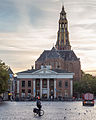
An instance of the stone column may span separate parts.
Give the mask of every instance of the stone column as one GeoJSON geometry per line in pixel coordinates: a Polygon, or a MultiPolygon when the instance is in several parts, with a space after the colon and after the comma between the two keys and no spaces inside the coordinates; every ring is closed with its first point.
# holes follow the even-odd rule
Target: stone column
{"type": "Polygon", "coordinates": [[[17,80],[17,92],[19,95],[19,80],[17,80]]]}
{"type": "Polygon", "coordinates": [[[47,79],[47,99],[49,99],[49,79],[47,79]]]}
{"type": "Polygon", "coordinates": [[[42,79],[40,79],[40,98],[42,98],[42,79]]]}
{"type": "Polygon", "coordinates": [[[56,98],[56,79],[54,79],[54,98],[56,98]]]}
{"type": "Polygon", "coordinates": [[[35,87],[35,78],[33,81],[33,97],[35,97],[36,90],[35,87]]]}
{"type": "Polygon", "coordinates": [[[73,80],[71,78],[70,83],[70,97],[73,97],[73,80]]]}
{"type": "Polygon", "coordinates": [[[19,98],[19,80],[17,80],[17,95],[19,98]]]}

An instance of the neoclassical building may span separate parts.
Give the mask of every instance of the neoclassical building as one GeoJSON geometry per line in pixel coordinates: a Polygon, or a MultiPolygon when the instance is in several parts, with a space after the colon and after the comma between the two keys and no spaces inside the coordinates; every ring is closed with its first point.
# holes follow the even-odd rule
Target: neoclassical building
{"type": "Polygon", "coordinates": [[[62,97],[62,98],[69,97],[71,98],[73,95],[73,77],[74,73],[67,72],[63,70],[57,69],[51,69],[51,66],[41,66],[41,69],[38,70],[34,69],[29,70],[21,72],[20,71],[17,75],[17,96],[20,98],[29,96],[33,97],[40,96],[41,99],[48,99],[52,96],[53,98],[57,98],[62,97]]]}

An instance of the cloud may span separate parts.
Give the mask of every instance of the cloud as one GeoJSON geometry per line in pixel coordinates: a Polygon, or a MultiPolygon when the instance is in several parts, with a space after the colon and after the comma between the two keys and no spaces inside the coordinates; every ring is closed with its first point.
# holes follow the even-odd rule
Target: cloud
{"type": "Polygon", "coordinates": [[[88,70],[85,72],[96,72],[96,70],[88,70]]]}
{"type": "Polygon", "coordinates": [[[14,70],[12,71],[16,72],[17,68],[19,71],[21,68],[21,70],[30,68],[32,64],[33,65],[34,65],[34,61],[37,59],[40,54],[40,52],[43,52],[39,50],[38,51],[36,50],[28,51],[24,50],[26,51],[22,50],[9,50],[5,49],[7,50],[1,50],[0,53],[0,57],[4,59],[1,59],[14,70]]]}
{"type": "Polygon", "coordinates": [[[9,32],[14,31],[12,32],[16,31],[16,29],[18,26],[19,21],[20,19],[19,20],[20,17],[14,4],[8,0],[7,1],[5,0],[1,1],[3,0],[0,0],[0,32],[9,32]]]}
{"type": "MultiPolygon", "coordinates": [[[[47,0],[49,1],[43,0],[6,0],[0,0],[0,59],[4,60],[6,63],[12,67],[14,71],[22,70],[26,68],[30,67],[43,51],[45,49],[51,49],[52,45],[56,43],[57,37],[58,25],[59,15],[61,8],[62,4],[62,0],[47,0]]],[[[79,58],[81,58],[82,69],[84,70],[89,69],[95,68],[96,66],[95,62],[96,60],[96,56],[94,55],[96,52],[95,48],[96,44],[96,13],[95,15],[96,7],[96,1],[92,0],[85,0],[87,1],[81,0],[64,0],[64,4],[69,24],[69,28],[70,42],[72,46],[72,48],[76,53],[79,58]]]]}

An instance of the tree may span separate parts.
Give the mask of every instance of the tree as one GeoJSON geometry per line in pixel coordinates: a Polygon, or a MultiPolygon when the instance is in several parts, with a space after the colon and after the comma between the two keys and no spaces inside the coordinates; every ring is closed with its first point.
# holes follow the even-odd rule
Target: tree
{"type": "Polygon", "coordinates": [[[4,62],[0,61],[0,94],[5,92],[8,88],[8,81],[9,77],[8,70],[8,66],[6,66],[4,62]]]}
{"type": "Polygon", "coordinates": [[[73,85],[74,94],[77,94],[82,95],[84,93],[91,92],[89,93],[94,93],[95,96],[96,94],[96,77],[93,76],[89,74],[85,74],[82,70],[82,74],[81,79],[80,81],[74,81],[74,87],[73,85]]]}

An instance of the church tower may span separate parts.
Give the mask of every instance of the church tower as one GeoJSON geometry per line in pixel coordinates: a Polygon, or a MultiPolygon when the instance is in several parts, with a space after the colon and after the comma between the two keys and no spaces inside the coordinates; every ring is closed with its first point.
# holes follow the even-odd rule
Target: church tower
{"type": "Polygon", "coordinates": [[[35,67],[36,69],[40,69],[41,65],[47,66],[50,65],[52,69],[54,69],[65,70],[65,71],[74,73],[74,80],[80,80],[81,78],[81,67],[80,60],[76,55],[72,49],[71,51],[71,47],[69,39],[68,24],[67,18],[66,17],[66,13],[64,9],[64,6],[62,6],[62,9],[60,13],[59,25],[59,29],[57,35],[57,41],[55,47],[54,47],[50,50],[44,50],[44,51],[40,56],[35,62],[35,67]]]}
{"type": "Polygon", "coordinates": [[[62,11],[60,13],[59,25],[59,29],[57,35],[57,41],[56,46],[57,50],[71,50],[70,42],[69,41],[69,37],[68,26],[68,22],[66,17],[66,13],[64,9],[64,6],[62,6],[62,11]]]}

